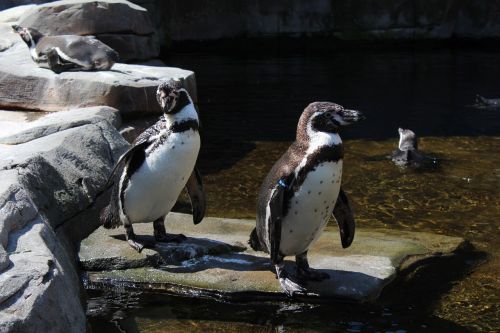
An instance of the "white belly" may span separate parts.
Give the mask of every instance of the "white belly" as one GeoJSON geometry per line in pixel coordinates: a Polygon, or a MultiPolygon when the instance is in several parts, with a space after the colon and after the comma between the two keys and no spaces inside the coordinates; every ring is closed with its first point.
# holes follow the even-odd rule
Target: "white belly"
{"type": "Polygon", "coordinates": [[[164,216],[169,213],[179,196],[194,168],[200,147],[200,139],[198,133],[190,130],[185,132],[171,134],[165,142],[148,156],[141,167],[133,174],[124,193],[124,205],[123,209],[130,222],[150,222],[164,216]]]}
{"type": "Polygon", "coordinates": [[[326,162],[321,164],[313,171],[308,174],[303,184],[291,200],[291,204],[288,212],[282,222],[280,252],[284,255],[297,255],[305,252],[318,239],[325,227],[333,211],[338,195],[340,189],[342,172],[342,159],[337,162],[326,162]]]}

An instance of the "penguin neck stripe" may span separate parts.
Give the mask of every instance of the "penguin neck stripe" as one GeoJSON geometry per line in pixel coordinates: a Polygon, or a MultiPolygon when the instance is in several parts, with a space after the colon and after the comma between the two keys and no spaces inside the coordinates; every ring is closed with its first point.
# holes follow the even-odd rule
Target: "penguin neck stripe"
{"type": "Polygon", "coordinates": [[[177,133],[186,131],[191,129],[192,130],[196,131],[199,127],[198,121],[194,119],[188,119],[190,120],[185,120],[178,122],[173,123],[170,129],[173,133],[177,133]]]}

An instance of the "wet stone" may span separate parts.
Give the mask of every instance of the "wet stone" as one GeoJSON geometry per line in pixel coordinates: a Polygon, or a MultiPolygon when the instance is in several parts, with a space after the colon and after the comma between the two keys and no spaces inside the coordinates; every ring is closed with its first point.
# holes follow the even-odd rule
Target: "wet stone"
{"type": "MultiPolygon", "coordinates": [[[[170,213],[167,218],[166,227],[168,233],[182,233],[189,238],[181,244],[161,244],[137,253],[124,240],[123,229],[107,230],[101,228],[82,242],[79,255],[82,268],[86,270],[86,285],[91,288],[118,288],[129,287],[145,291],[167,292],[198,297],[212,297],[230,300],[280,300],[286,298],[279,286],[268,254],[257,252],[243,245],[247,243],[250,232],[255,226],[255,221],[217,218],[206,218],[198,225],[193,225],[191,215],[170,213]]],[[[400,275],[407,277],[424,265],[437,271],[449,269],[447,265],[449,258],[455,258],[468,243],[461,238],[423,233],[407,232],[382,229],[376,230],[357,229],[353,244],[347,249],[342,249],[338,229],[326,230],[308,252],[309,266],[329,275],[329,279],[319,282],[309,282],[307,286],[308,294],[299,299],[339,299],[357,302],[375,301],[385,289],[404,279],[398,279],[400,275]]],[[[136,234],[153,242],[152,223],[134,225],[136,234]]],[[[294,278],[295,268],[293,257],[286,257],[285,264],[287,270],[294,278]]]]}

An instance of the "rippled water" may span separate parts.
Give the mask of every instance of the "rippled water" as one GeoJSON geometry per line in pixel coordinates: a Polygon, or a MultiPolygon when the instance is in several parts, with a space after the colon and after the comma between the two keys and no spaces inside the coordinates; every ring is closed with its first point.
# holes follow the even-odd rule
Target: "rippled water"
{"type": "Polygon", "coordinates": [[[470,240],[477,249],[486,253],[489,259],[466,276],[454,282],[438,295],[423,294],[407,301],[369,307],[337,304],[333,305],[225,304],[212,301],[144,294],[140,295],[91,293],[89,317],[95,332],[116,329],[116,325],[131,325],[141,332],[213,331],[226,332],[310,331],[387,332],[435,331],[446,332],[475,331],[496,331],[500,326],[500,245],[500,110],[476,110],[469,107],[477,93],[490,97],[500,97],[498,51],[446,49],[432,50],[384,50],[358,49],[345,51],[289,53],[278,48],[271,55],[262,53],[237,54],[226,51],[203,53],[172,54],[166,58],[167,64],[191,69],[196,72],[203,129],[203,145],[200,162],[208,198],[208,215],[253,219],[258,187],[275,160],[284,152],[293,138],[298,117],[308,103],[317,100],[332,101],[364,112],[368,120],[344,131],[345,155],[343,185],[353,202],[358,226],[424,231],[464,237],[470,240]],[[420,138],[419,147],[425,153],[438,159],[439,165],[433,170],[401,170],[385,158],[397,146],[397,130],[399,126],[413,129],[420,138]],[[110,299],[126,300],[110,305],[110,299]]]}

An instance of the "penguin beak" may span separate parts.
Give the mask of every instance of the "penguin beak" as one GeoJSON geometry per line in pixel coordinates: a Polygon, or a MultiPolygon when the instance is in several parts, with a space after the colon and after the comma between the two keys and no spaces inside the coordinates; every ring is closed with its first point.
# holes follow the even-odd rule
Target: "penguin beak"
{"type": "Polygon", "coordinates": [[[357,121],[366,119],[365,118],[365,117],[361,112],[357,110],[353,110],[345,109],[342,113],[343,118],[346,122],[351,123],[357,122],[357,121]]]}

